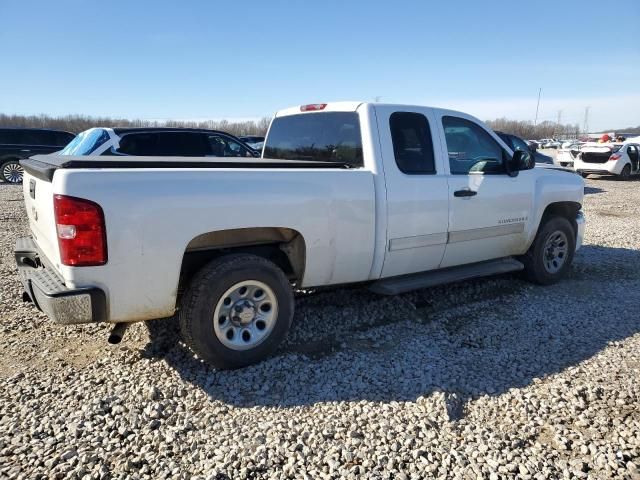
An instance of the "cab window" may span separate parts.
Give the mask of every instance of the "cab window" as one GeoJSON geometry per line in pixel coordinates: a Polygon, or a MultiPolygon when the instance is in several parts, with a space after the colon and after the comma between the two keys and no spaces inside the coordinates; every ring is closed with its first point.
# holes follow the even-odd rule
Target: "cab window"
{"type": "Polygon", "coordinates": [[[450,116],[444,116],[442,120],[448,152],[450,169],[451,174],[467,174],[474,173],[497,174],[505,173],[505,162],[507,155],[500,145],[495,141],[487,131],[475,123],[466,119],[450,116]]]}
{"type": "Polygon", "coordinates": [[[514,136],[511,136],[513,150],[521,150],[526,152],[530,152],[530,148],[529,147],[523,140],[518,137],[514,136]]]}

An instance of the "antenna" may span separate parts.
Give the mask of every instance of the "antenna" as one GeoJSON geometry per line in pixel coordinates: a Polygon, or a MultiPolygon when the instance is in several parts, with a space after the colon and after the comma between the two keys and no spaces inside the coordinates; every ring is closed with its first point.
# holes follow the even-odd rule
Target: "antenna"
{"type": "Polygon", "coordinates": [[[538,114],[539,110],[540,101],[542,88],[540,86],[539,91],[537,103],[535,118],[534,122],[534,126],[537,125],[538,114]]]}

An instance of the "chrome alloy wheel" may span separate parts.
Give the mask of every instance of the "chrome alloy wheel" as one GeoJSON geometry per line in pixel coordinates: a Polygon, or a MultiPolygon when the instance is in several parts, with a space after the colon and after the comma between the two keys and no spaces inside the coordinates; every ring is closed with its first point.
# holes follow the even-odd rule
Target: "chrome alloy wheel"
{"type": "Polygon", "coordinates": [[[219,341],[228,348],[235,350],[247,350],[255,347],[266,339],[275,326],[278,310],[277,299],[271,288],[262,282],[255,280],[248,280],[237,283],[227,290],[220,298],[214,311],[213,323],[215,333],[219,341]]]}
{"type": "Polygon", "coordinates": [[[557,273],[563,266],[569,254],[569,243],[566,234],[559,230],[552,233],[546,240],[543,252],[543,263],[546,271],[551,274],[557,273]]]}
{"type": "Polygon", "coordinates": [[[16,184],[21,183],[23,179],[24,171],[22,167],[18,162],[10,161],[3,166],[2,171],[2,176],[5,181],[9,183],[16,184]]]}

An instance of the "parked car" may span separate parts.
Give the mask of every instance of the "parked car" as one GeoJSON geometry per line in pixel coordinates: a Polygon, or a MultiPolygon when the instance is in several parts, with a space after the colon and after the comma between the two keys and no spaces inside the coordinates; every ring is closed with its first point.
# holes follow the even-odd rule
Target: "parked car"
{"type": "Polygon", "coordinates": [[[554,169],[536,168],[527,151],[513,151],[484,123],[466,113],[418,106],[343,102],[297,106],[278,112],[271,123],[262,159],[232,158],[225,161],[204,157],[179,161],[160,156],[133,163],[114,156],[38,156],[24,161],[26,209],[32,236],[17,240],[15,256],[27,297],[58,323],[114,322],[111,340],[117,342],[130,322],[166,318],[178,314],[184,340],[200,358],[219,368],[236,368],[256,362],[273,352],[285,336],[294,316],[294,289],[337,286],[352,283],[367,284],[373,292],[390,295],[448,282],[512,271],[522,271],[529,280],[546,286],[564,277],[583,238],[584,218],[581,210],[585,182],[578,176],[554,169]]]}
{"type": "Polygon", "coordinates": [[[540,148],[540,143],[539,145],[538,141],[532,140],[526,140],[526,142],[528,145],[532,150],[533,151],[537,151],[538,148],[540,148]]]}
{"type": "Polygon", "coordinates": [[[26,128],[0,128],[0,178],[3,182],[18,184],[22,182],[23,170],[19,163],[20,160],[36,154],[48,154],[59,150],[69,143],[75,136],[73,133],[58,130],[26,128]]]}
{"type": "Polygon", "coordinates": [[[559,149],[556,155],[555,163],[560,166],[572,169],[574,169],[574,165],[575,159],[579,153],[582,143],[578,142],[579,143],[572,143],[567,147],[563,147],[559,149]]]}
{"type": "Polygon", "coordinates": [[[495,133],[514,151],[517,150],[521,150],[529,153],[535,161],[535,163],[553,165],[554,163],[552,157],[539,153],[536,149],[531,147],[526,141],[515,135],[503,133],[505,132],[496,131],[495,133]]]}
{"type": "Polygon", "coordinates": [[[263,147],[265,137],[259,136],[240,136],[238,138],[250,146],[254,149],[258,151],[261,151],[263,147]]]}
{"type": "Polygon", "coordinates": [[[543,148],[548,149],[557,149],[561,147],[561,142],[557,140],[551,139],[551,140],[546,142],[543,144],[543,148]]]}
{"type": "Polygon", "coordinates": [[[561,144],[560,148],[565,149],[571,148],[573,146],[577,145],[581,143],[579,140],[575,139],[571,139],[569,140],[565,140],[561,142],[561,144]]]}
{"type": "Polygon", "coordinates": [[[612,175],[618,176],[625,181],[633,175],[640,175],[640,143],[611,144],[593,143],[589,143],[582,146],[579,153],[576,157],[574,163],[574,167],[576,171],[586,178],[589,174],[612,175]]]}
{"type": "Polygon", "coordinates": [[[259,157],[259,153],[235,137],[227,133],[213,130],[201,129],[169,128],[92,128],[81,133],[68,145],[61,151],[59,155],[108,155],[198,157],[214,156],[219,157],[259,157]]]}

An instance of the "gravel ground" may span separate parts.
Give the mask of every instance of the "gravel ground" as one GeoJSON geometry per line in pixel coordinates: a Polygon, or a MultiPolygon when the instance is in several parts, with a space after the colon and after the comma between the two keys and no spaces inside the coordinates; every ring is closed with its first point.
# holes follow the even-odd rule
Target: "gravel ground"
{"type": "Polygon", "coordinates": [[[292,332],[278,354],[264,363],[238,371],[218,372],[195,360],[181,343],[150,343],[144,324],[132,327],[121,345],[108,346],[106,326],[61,327],[52,324],[29,304],[23,304],[11,253],[15,237],[27,233],[20,188],[0,183],[0,478],[210,478],[215,479],[322,478],[525,478],[640,478],[640,318],[637,313],[640,297],[640,180],[626,183],[603,179],[588,180],[586,190],[587,234],[568,280],[550,288],[536,287],[509,276],[468,282],[391,297],[379,297],[359,288],[323,293],[299,299],[292,332]]]}

